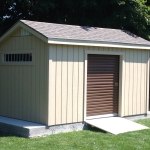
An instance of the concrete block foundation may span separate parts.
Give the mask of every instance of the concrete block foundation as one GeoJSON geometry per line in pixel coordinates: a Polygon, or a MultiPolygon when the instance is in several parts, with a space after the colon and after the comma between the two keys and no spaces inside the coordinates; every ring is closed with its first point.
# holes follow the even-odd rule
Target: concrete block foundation
{"type": "Polygon", "coordinates": [[[87,129],[87,126],[85,122],[81,122],[69,124],[64,124],[52,126],[48,126],[40,124],[30,122],[16,119],[9,118],[0,116],[0,131],[1,131],[12,134],[28,138],[42,136],[46,136],[46,135],[62,133],[67,132],[83,130],[87,129]]]}
{"type": "Polygon", "coordinates": [[[140,115],[136,115],[130,116],[126,116],[123,118],[133,121],[142,119],[146,119],[150,118],[150,114],[142,114],[140,115]]]}
{"type": "MultiPolygon", "coordinates": [[[[84,122],[73,123],[69,124],[64,124],[52,126],[48,126],[41,124],[31,122],[5,117],[0,116],[0,131],[1,131],[15,135],[16,135],[28,138],[43,136],[49,135],[51,134],[55,134],[68,132],[75,131],[86,130],[88,129],[88,125],[84,122]]],[[[128,116],[123,118],[134,121],[135,120],[142,119],[146,119],[150,118],[150,114],[145,115],[144,113],[144,115],[128,116]]]]}

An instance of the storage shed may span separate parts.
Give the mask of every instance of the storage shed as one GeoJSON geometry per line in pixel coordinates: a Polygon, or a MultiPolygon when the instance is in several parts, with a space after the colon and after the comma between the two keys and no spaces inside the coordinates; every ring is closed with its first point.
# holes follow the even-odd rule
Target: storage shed
{"type": "Polygon", "coordinates": [[[0,38],[0,116],[4,116],[43,124],[50,126],[76,123],[83,122],[88,118],[107,116],[115,116],[117,115],[122,117],[136,115],[147,114],[149,110],[149,58],[150,42],[139,37],[129,32],[122,30],[68,25],[21,20],[20,20],[0,38]]]}

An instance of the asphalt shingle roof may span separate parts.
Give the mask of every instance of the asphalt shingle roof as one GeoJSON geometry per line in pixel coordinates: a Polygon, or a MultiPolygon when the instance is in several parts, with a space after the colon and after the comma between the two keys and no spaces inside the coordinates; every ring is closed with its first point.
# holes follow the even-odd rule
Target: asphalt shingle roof
{"type": "Polygon", "coordinates": [[[49,23],[32,21],[24,20],[19,20],[23,23],[40,33],[48,38],[64,39],[79,40],[95,41],[102,42],[124,43],[133,44],[150,45],[150,42],[129,32],[124,30],[116,29],[101,28],[95,27],[80,26],[70,25],[61,24],[49,23]]]}

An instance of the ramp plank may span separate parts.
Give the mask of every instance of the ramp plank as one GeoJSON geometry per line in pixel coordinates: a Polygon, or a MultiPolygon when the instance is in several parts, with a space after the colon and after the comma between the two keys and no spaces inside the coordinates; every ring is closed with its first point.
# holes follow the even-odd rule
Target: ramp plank
{"type": "Polygon", "coordinates": [[[96,127],[105,131],[116,135],[122,133],[133,131],[141,130],[146,129],[148,129],[148,127],[142,125],[126,119],[119,117],[109,117],[107,118],[102,118],[94,119],[86,120],[86,123],[96,127]]]}

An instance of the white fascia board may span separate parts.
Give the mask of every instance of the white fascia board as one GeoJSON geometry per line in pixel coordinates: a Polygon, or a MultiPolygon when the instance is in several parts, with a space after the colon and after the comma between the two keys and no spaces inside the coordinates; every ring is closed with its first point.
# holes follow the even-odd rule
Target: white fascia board
{"type": "Polygon", "coordinates": [[[59,39],[49,38],[48,41],[49,44],[58,44],[69,45],[73,45],[88,46],[92,46],[107,47],[122,48],[137,49],[141,49],[150,50],[150,46],[146,45],[136,44],[120,43],[106,42],[93,41],[81,40],[64,39],[59,39]]]}

